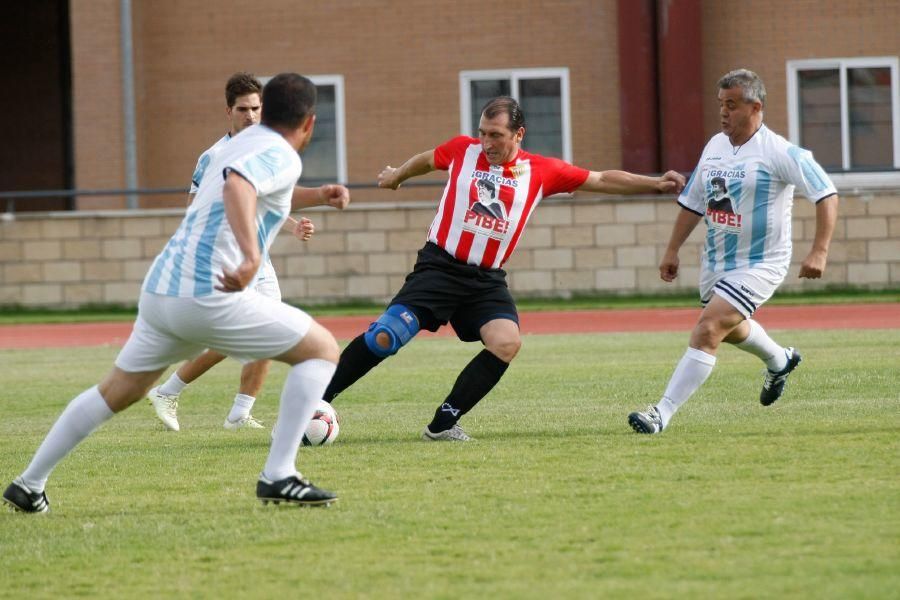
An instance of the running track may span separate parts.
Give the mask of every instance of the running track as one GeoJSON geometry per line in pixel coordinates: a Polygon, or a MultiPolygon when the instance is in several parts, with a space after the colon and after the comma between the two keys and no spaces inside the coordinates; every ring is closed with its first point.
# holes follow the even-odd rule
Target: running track
{"type": "MultiPolygon", "coordinates": [[[[675,308],[669,309],[591,310],[523,312],[520,316],[522,334],[671,331],[691,331],[700,311],[696,308],[675,308]]],[[[855,305],[773,306],[763,307],[754,317],[768,329],[900,329],[900,304],[893,303],[855,305]]],[[[132,322],[102,322],[93,323],[22,325],[0,325],[0,349],[15,349],[112,345],[122,346],[130,333],[132,322]]],[[[363,331],[376,315],[342,317],[321,317],[316,320],[333,332],[338,339],[351,339],[363,331]]],[[[426,335],[453,335],[452,328],[444,327],[436,334],[422,332],[426,335]]]]}

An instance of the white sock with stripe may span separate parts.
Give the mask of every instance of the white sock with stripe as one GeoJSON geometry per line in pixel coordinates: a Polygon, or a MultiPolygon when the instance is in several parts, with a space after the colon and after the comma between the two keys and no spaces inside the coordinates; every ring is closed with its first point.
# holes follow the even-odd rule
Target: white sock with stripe
{"type": "Polygon", "coordinates": [[[734,344],[734,346],[742,350],[760,358],[766,365],[769,370],[775,372],[779,372],[785,368],[788,360],[786,350],[770,338],[762,326],[752,319],[747,319],[750,329],[750,333],[744,341],[734,344]]]}
{"type": "Polygon", "coordinates": [[[43,491],[50,474],[57,464],[100,425],[114,415],[99,392],[98,387],[94,386],[80,394],[69,403],[50,430],[35,454],[30,464],[20,477],[32,492],[39,493],[43,491]]]}
{"type": "Polygon", "coordinates": [[[310,359],[294,365],[288,373],[281,396],[277,425],[273,431],[271,448],[262,474],[271,481],[280,480],[296,473],[296,456],[303,436],[313,414],[317,401],[321,399],[336,369],[336,364],[325,360],[317,359],[310,359]]]}
{"type": "Polygon", "coordinates": [[[669,382],[662,399],[656,406],[661,418],[664,429],[673,415],[706,380],[711,373],[716,362],[716,357],[700,350],[689,347],[679,362],[669,382]]]}

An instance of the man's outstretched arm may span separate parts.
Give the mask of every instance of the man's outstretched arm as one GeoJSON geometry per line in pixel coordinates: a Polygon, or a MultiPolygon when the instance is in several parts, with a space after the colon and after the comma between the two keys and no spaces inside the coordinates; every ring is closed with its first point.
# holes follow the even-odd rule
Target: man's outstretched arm
{"type": "Polygon", "coordinates": [[[382,188],[393,189],[397,189],[405,181],[410,178],[426,174],[435,170],[434,157],[434,150],[430,150],[414,156],[397,168],[386,166],[377,177],[378,186],[382,188]]]}
{"type": "Polygon", "coordinates": [[[683,190],[685,183],[685,177],[676,171],[669,171],[659,177],[652,177],[634,174],[630,172],[615,170],[607,171],[592,171],[578,190],[614,194],[632,194],[661,192],[662,193],[679,193],[683,190]]]}

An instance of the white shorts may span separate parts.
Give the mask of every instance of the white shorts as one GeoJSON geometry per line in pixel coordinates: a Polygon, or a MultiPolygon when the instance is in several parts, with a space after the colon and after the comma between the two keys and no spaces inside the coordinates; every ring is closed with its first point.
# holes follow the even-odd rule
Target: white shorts
{"type": "Polygon", "coordinates": [[[117,367],[128,372],[154,371],[197,355],[205,349],[210,348],[244,363],[280,355],[295,346],[308,332],[313,319],[304,311],[262,295],[253,288],[242,292],[229,294],[215,294],[200,298],[179,298],[142,292],[139,303],[139,312],[131,335],[115,361],[117,367]]]}
{"type": "Polygon", "coordinates": [[[729,303],[748,320],[756,310],[773,295],[786,276],[787,268],[773,265],[758,264],[754,266],[722,272],[714,272],[703,270],[700,277],[700,296],[702,305],[706,306],[714,294],[718,295],[729,303]]]}
{"type": "Polygon", "coordinates": [[[254,289],[262,295],[273,299],[281,303],[282,297],[278,280],[273,269],[263,277],[259,278],[254,285],[254,289]]]}

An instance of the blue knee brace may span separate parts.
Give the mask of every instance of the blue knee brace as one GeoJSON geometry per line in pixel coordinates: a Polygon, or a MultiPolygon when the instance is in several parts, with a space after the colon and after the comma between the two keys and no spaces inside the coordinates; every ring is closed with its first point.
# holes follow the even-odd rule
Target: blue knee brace
{"type": "Polygon", "coordinates": [[[377,356],[384,358],[394,354],[414,337],[420,329],[417,317],[409,308],[401,304],[395,304],[390,306],[376,321],[371,324],[364,335],[367,347],[377,356]],[[390,340],[390,345],[386,348],[379,345],[376,340],[376,336],[381,333],[386,333],[390,340]]]}

